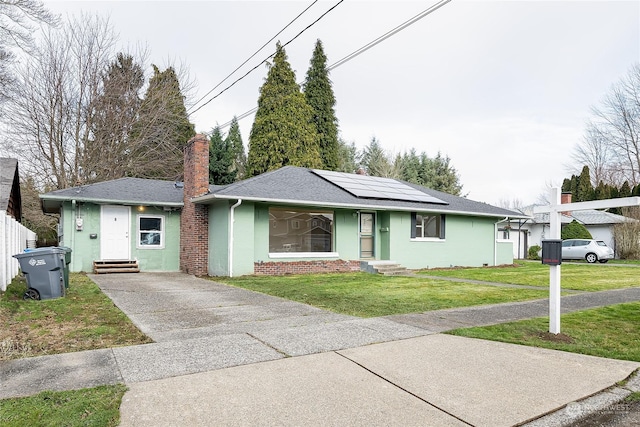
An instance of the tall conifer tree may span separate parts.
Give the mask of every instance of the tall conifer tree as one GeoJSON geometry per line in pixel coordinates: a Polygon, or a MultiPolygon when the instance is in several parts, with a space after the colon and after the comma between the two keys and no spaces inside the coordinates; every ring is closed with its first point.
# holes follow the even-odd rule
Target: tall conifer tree
{"type": "Polygon", "coordinates": [[[232,183],[236,180],[236,170],[233,168],[234,154],[229,145],[228,140],[223,137],[220,127],[216,126],[213,130],[210,138],[209,157],[209,182],[216,185],[224,185],[232,183]]]}
{"type": "Polygon", "coordinates": [[[183,149],[189,139],[195,135],[194,125],[189,121],[178,79],[174,70],[171,66],[162,72],[153,64],[154,74],[149,81],[149,86],[141,105],[138,120],[134,125],[132,135],[136,140],[136,157],[143,159],[138,168],[131,174],[136,177],[151,178],[176,179],[182,175],[183,161],[183,149]]]}
{"type": "Polygon", "coordinates": [[[305,96],[307,102],[313,111],[313,121],[315,125],[319,136],[320,152],[323,163],[323,168],[329,170],[337,170],[339,165],[338,156],[339,147],[338,138],[338,121],[335,114],[335,105],[336,101],[329,76],[329,72],[327,68],[327,58],[323,50],[322,42],[317,40],[303,89],[305,96]]]}
{"type": "Polygon", "coordinates": [[[312,110],[307,103],[295,79],[295,75],[288,62],[284,48],[278,42],[273,64],[270,68],[265,82],[261,88],[258,103],[258,108],[250,134],[247,173],[248,177],[253,176],[288,165],[318,168],[322,166],[319,150],[318,133],[312,121],[312,110]]]}
{"type": "Polygon", "coordinates": [[[244,179],[246,175],[246,165],[247,161],[242,138],[237,118],[234,116],[230,126],[229,131],[225,140],[228,149],[231,150],[233,155],[232,168],[236,173],[235,179],[238,180],[244,179]]]}

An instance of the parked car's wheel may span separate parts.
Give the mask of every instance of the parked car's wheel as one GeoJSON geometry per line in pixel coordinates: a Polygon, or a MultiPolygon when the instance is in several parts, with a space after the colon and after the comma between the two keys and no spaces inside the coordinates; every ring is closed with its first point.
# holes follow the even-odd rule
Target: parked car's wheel
{"type": "Polygon", "coordinates": [[[598,261],[601,263],[607,263],[608,261],[608,259],[602,259],[598,261]]]}
{"type": "Polygon", "coordinates": [[[596,254],[592,253],[588,253],[585,257],[586,261],[589,263],[594,263],[598,261],[598,258],[596,254]]]}

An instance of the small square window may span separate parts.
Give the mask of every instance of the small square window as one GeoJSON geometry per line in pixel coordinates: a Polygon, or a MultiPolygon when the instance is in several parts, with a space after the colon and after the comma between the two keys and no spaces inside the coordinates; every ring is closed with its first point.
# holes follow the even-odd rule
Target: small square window
{"type": "Polygon", "coordinates": [[[148,216],[138,215],[138,248],[164,248],[164,216],[148,216]]]}

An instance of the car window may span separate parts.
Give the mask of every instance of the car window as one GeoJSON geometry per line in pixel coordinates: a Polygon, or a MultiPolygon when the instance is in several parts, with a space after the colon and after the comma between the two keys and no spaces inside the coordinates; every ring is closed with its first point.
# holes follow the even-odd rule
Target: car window
{"type": "Polygon", "coordinates": [[[590,241],[586,240],[581,240],[575,243],[577,244],[574,246],[585,246],[589,245],[590,241]]]}
{"type": "Polygon", "coordinates": [[[569,247],[573,245],[573,241],[567,240],[566,240],[562,242],[562,246],[565,247],[569,247]]]}
{"type": "Polygon", "coordinates": [[[605,242],[603,241],[596,241],[596,243],[600,246],[607,246],[605,242]]]}

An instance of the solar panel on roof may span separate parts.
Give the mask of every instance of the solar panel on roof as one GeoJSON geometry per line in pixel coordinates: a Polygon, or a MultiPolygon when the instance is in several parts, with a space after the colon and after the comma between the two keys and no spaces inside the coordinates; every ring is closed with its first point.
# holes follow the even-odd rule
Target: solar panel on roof
{"type": "Polygon", "coordinates": [[[364,175],[349,174],[341,172],[318,170],[311,170],[317,175],[357,197],[364,198],[420,202],[439,204],[447,204],[447,202],[443,201],[396,180],[390,178],[376,177],[364,175]]]}

